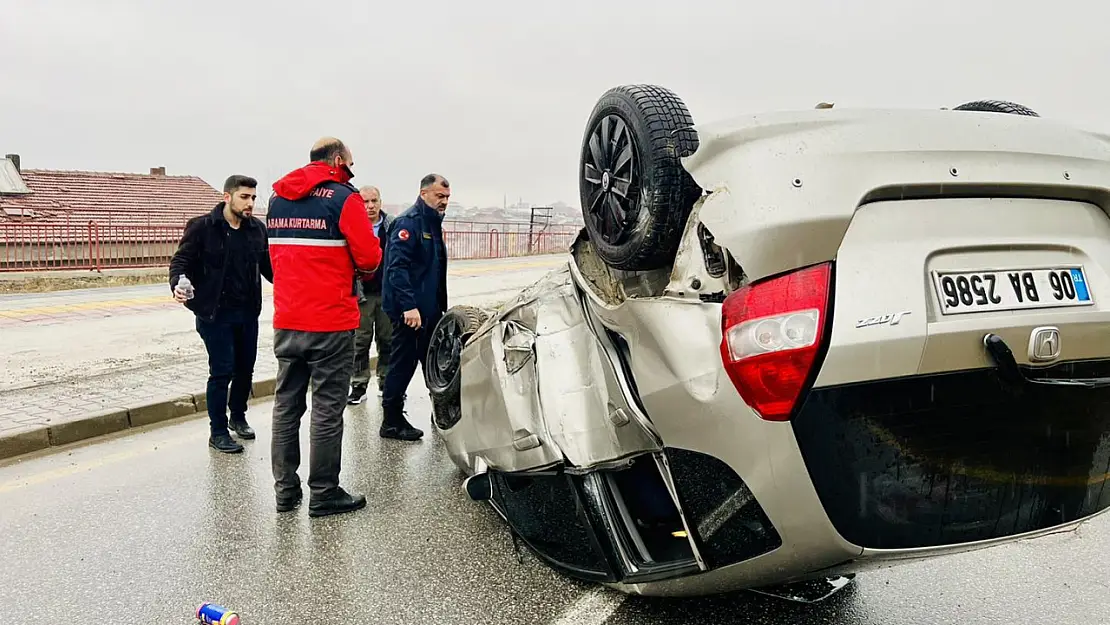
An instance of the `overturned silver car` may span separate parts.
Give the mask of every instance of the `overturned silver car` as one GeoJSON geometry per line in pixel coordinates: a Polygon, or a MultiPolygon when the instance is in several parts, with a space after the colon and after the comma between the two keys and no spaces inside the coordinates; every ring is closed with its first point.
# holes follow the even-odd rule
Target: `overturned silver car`
{"type": "Polygon", "coordinates": [[[580,172],[585,227],[562,266],[494,312],[456,305],[433,330],[425,379],[434,403],[434,426],[475,499],[488,500],[532,551],[564,573],[642,595],[695,595],[831,578],[910,559],[934,557],[1042,535],[1084,522],[1110,505],[1110,137],[1071,128],[1009,103],[977,103],[950,110],[844,110],[829,108],[748,116],[697,127],[678,96],[659,86],[615,87],[602,96],[587,123],[580,172]]]}

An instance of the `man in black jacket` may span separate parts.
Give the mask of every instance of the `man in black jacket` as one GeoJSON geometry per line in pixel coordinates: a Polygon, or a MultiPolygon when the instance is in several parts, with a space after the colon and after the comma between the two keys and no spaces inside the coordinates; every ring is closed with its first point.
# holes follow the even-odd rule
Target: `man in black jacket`
{"type": "Polygon", "coordinates": [[[178,249],[170,263],[169,286],[175,298],[195,314],[195,326],[206,347],[210,364],[206,395],[210,426],[209,446],[221,452],[234,453],[243,451],[243,447],[230,436],[229,428],[245,439],[255,439],[255,433],[246,420],[245,414],[251,389],[257,350],[258,322],[262,304],[262,277],[273,283],[265,223],[252,215],[258,181],[247,176],[233,175],[225,181],[223,199],[211,212],[188,221],[178,249]],[[178,287],[183,275],[187,277],[194,291],[178,287]]]}
{"type": "MultiPolygon", "coordinates": [[[[393,329],[392,324],[382,308],[382,275],[384,267],[380,268],[371,274],[361,276],[359,301],[360,317],[360,326],[355,333],[354,347],[355,351],[354,370],[348,404],[361,404],[364,400],[370,378],[369,361],[369,349],[376,339],[378,356],[376,368],[377,385],[380,397],[387,371],[391,337],[393,329]]],[[[387,243],[387,234],[393,218],[382,210],[380,190],[376,187],[367,185],[359,189],[376,236],[379,240],[384,254],[387,243]]]]}

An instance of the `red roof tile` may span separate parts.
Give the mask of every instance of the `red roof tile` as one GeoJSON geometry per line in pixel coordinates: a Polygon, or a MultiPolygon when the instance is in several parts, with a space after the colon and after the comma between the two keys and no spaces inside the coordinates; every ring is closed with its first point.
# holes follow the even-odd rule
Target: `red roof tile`
{"type": "Polygon", "coordinates": [[[26,169],[19,173],[32,194],[0,196],[0,223],[77,224],[95,221],[101,224],[182,226],[187,219],[210,211],[223,198],[221,193],[198,177],[101,172],[26,169]]]}

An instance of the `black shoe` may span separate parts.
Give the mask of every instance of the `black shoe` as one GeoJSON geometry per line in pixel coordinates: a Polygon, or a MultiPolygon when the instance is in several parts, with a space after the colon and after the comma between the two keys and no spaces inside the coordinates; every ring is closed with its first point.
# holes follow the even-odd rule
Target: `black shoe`
{"type": "Polygon", "coordinates": [[[291,511],[300,505],[303,500],[303,491],[299,488],[291,494],[283,496],[277,496],[276,501],[276,510],[280,513],[291,511]]]}
{"type": "Polygon", "coordinates": [[[244,447],[233,439],[229,434],[214,436],[210,436],[209,443],[210,447],[224,453],[238,453],[244,451],[244,447]]]}
{"type": "Polygon", "coordinates": [[[324,500],[314,499],[310,502],[309,509],[309,517],[320,517],[345,513],[359,510],[365,507],[367,503],[366,497],[360,494],[352,495],[348,493],[343,489],[339,488],[335,496],[324,500]]]}
{"type": "Polygon", "coordinates": [[[383,406],[383,421],[378,434],[383,438],[389,438],[406,441],[417,441],[424,435],[423,431],[411,425],[407,419],[402,405],[383,406]]]}
{"type": "Polygon", "coordinates": [[[350,405],[356,405],[365,401],[366,397],[366,386],[352,386],[347,403],[350,405]]]}
{"type": "Polygon", "coordinates": [[[383,438],[389,438],[406,441],[415,441],[421,439],[424,433],[423,431],[406,422],[400,425],[388,425],[383,423],[379,431],[379,435],[383,438]]]}
{"type": "Polygon", "coordinates": [[[256,438],[256,434],[243,417],[243,419],[231,419],[229,422],[229,429],[235,432],[240,438],[251,440],[256,438]]]}

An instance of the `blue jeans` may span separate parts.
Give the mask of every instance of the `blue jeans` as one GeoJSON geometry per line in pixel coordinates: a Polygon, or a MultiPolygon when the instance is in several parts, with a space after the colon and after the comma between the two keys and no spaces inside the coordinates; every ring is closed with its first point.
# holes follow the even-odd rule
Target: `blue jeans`
{"type": "Polygon", "coordinates": [[[209,375],[206,392],[207,409],[210,421],[211,434],[215,436],[228,434],[228,409],[232,420],[243,423],[252,387],[253,370],[256,363],[258,331],[258,317],[249,312],[236,310],[230,311],[220,310],[211,322],[197,317],[196,329],[205,344],[209,361],[209,375]]]}

